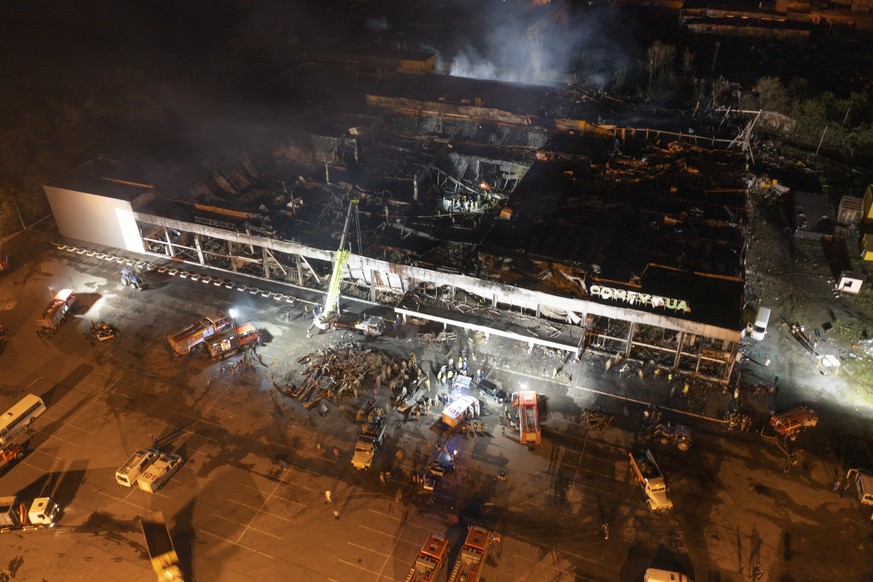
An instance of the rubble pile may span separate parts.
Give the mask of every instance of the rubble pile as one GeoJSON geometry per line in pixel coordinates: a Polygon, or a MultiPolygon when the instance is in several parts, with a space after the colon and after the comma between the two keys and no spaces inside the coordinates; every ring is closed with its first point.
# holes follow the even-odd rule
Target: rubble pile
{"type": "Polygon", "coordinates": [[[427,375],[417,364],[415,355],[411,354],[409,359],[400,361],[382,352],[354,342],[342,342],[308,353],[296,362],[303,368],[287,376],[285,385],[274,384],[282,394],[300,400],[308,410],[323,400],[327,400],[335,404],[342,401],[355,400],[360,396],[367,396],[371,389],[375,397],[381,389],[387,389],[398,401],[422,387],[429,385],[427,375]]]}

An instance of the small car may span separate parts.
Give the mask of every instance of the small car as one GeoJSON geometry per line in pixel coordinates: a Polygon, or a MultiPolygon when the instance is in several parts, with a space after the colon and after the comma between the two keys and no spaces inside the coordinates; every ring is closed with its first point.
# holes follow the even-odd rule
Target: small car
{"type": "Polygon", "coordinates": [[[502,403],[507,401],[508,397],[507,393],[501,389],[494,383],[486,379],[482,379],[477,384],[481,393],[486,395],[497,401],[497,403],[502,403]]]}

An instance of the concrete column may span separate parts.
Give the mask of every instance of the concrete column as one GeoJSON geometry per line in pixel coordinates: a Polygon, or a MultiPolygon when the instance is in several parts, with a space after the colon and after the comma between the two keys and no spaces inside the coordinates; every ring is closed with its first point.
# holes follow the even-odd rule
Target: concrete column
{"type": "Polygon", "coordinates": [[[676,369],[678,366],[680,355],[684,344],[685,336],[685,332],[680,332],[678,337],[677,348],[674,358],[674,363],[673,361],[672,369],[676,369]]]}
{"type": "Polygon", "coordinates": [[[204,257],[199,239],[199,236],[195,233],[193,236],[195,244],[195,248],[198,256],[198,260],[201,265],[205,265],[204,257]]]}
{"type": "Polygon", "coordinates": [[[376,302],[376,288],[375,281],[376,275],[375,271],[371,269],[370,272],[370,281],[369,298],[371,302],[376,302]]]}
{"type": "Polygon", "coordinates": [[[624,355],[626,359],[630,356],[636,324],[635,322],[631,322],[629,328],[628,332],[625,353],[624,355]]]}
{"type": "Polygon", "coordinates": [[[176,256],[175,255],[169,233],[167,228],[164,228],[164,232],[167,243],[167,255],[172,258],[176,256]]]}
{"type": "Polygon", "coordinates": [[[304,277],[303,260],[300,255],[295,255],[298,278],[298,283],[301,287],[304,285],[304,277]]]}
{"type": "Polygon", "coordinates": [[[265,279],[270,280],[271,276],[269,264],[269,256],[266,248],[262,247],[262,259],[264,274],[265,279]]]}
{"type": "Polygon", "coordinates": [[[233,258],[234,255],[233,250],[233,244],[231,240],[227,240],[227,248],[228,254],[231,258],[231,267],[232,271],[237,272],[237,266],[235,261],[233,258]]]}

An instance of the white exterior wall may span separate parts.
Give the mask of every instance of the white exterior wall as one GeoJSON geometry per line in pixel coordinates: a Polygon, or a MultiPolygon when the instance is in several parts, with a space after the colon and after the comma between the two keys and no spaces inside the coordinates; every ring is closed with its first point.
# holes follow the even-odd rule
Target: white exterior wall
{"type": "Polygon", "coordinates": [[[65,237],[100,245],[117,248],[139,253],[144,253],[144,248],[132,207],[128,201],[49,186],[43,186],[60,232],[65,237]]]}

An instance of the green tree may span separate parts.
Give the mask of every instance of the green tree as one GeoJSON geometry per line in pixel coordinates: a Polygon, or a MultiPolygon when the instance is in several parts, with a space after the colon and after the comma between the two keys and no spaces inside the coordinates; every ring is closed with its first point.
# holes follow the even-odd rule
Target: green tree
{"type": "Polygon", "coordinates": [[[762,77],[757,82],[753,89],[753,93],[757,99],[757,107],[761,109],[787,114],[790,108],[790,99],[786,90],[781,80],[776,77],[762,77]]]}

